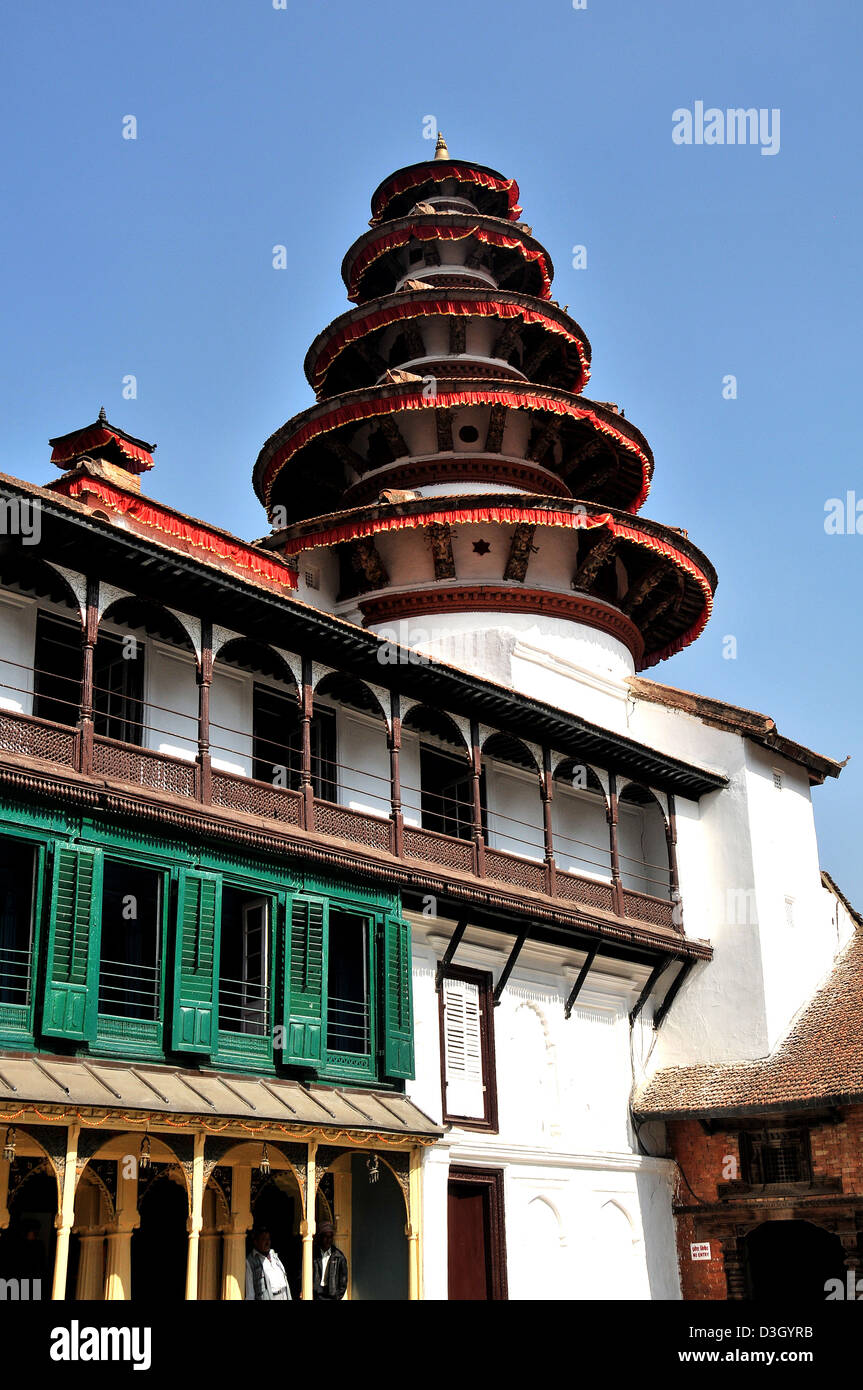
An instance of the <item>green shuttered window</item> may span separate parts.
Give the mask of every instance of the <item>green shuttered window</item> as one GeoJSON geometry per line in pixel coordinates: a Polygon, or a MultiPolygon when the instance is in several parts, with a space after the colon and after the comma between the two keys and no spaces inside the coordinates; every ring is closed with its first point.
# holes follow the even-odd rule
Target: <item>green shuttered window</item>
{"type": "Polygon", "coordinates": [[[221,878],[216,874],[184,869],[179,875],[174,986],[173,1046],[177,1052],[209,1053],[214,1040],[214,1019],[218,957],[217,923],[221,912],[221,878]]]}
{"type": "Polygon", "coordinates": [[[57,845],[54,855],[47,965],[42,1027],[45,1034],[89,1041],[95,1036],[96,1024],[98,961],[98,927],[102,872],[101,855],[83,846],[57,845]]]}

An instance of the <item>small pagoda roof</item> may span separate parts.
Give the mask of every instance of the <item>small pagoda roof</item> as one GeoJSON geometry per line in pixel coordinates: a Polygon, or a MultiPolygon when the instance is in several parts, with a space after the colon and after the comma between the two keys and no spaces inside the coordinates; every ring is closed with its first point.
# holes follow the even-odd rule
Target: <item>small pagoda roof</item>
{"type": "Polygon", "coordinates": [[[381,182],[371,196],[372,223],[380,222],[392,203],[397,200],[404,201],[401,195],[407,194],[411,197],[429,183],[437,183],[454,178],[460,182],[473,183],[490,194],[499,194],[506,202],[508,220],[515,221],[523,209],[518,205],[519,191],[517,182],[494,169],[471,160],[431,158],[396,170],[381,182]]]}
{"type": "Polygon", "coordinates": [[[157,446],[137,438],[109,423],[102,408],[97,420],[87,426],[49,440],[52,450],[51,463],[64,470],[74,461],[91,453],[123,467],[130,472],[138,474],[150,469],[154,466],[153,454],[157,446]]]}

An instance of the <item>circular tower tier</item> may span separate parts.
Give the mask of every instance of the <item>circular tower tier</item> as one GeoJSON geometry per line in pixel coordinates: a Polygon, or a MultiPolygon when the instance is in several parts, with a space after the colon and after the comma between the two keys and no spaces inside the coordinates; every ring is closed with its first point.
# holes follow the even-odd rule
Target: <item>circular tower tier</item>
{"type": "Polygon", "coordinates": [[[433,618],[436,631],[454,614],[485,614],[492,625],[503,626],[518,614],[585,626],[607,635],[627,650],[634,669],[644,669],[687,645],[700,633],[709,616],[717,576],[706,558],[682,532],[621,512],[585,503],[511,492],[417,497],[351,509],[288,526],[269,542],[287,556],[302,556],[304,565],[316,566],[315,552],[336,555],[337,569],[330,571],[329,595],[338,611],[357,613],[364,625],[377,630],[420,618],[433,618]]]}
{"type": "Polygon", "coordinates": [[[354,306],[317,335],[304,366],[319,400],[275,431],[258,455],[253,482],[275,531],[265,542],[298,564],[300,596],[392,639],[491,672],[494,643],[524,642],[558,660],[618,676],[653,665],[695,640],[709,618],[716,573],[683,531],[636,517],[648,494],[654,466],[649,443],[616,406],[583,397],[591,360],[590,345],[581,327],[551,297],[552,260],[520,217],[517,184],[491,169],[450,159],[441,136],[434,159],[391,174],[373,195],[371,227],[349,249],[341,270],[354,306]]]}
{"type": "Polygon", "coordinates": [[[416,280],[410,288],[371,300],[334,320],[314,341],[305,359],[305,372],[319,399],[382,383],[393,370],[409,371],[422,377],[506,379],[555,387],[578,395],[589,377],[590,345],[584,331],[558,305],[513,292],[461,286],[444,290],[416,280]]]}

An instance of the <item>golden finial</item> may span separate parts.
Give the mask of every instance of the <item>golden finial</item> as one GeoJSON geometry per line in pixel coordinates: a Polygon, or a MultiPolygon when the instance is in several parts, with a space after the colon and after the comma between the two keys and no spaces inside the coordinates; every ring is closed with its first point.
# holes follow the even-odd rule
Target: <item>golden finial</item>
{"type": "Polygon", "coordinates": [[[449,160],[450,157],[446,142],[441,132],[439,132],[437,138],[434,157],[434,161],[443,160],[449,160]]]}

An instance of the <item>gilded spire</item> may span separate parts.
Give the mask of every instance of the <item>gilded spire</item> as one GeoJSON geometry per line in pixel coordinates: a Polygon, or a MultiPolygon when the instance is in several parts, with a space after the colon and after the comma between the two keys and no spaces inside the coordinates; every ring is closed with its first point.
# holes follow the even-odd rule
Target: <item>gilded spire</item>
{"type": "Polygon", "coordinates": [[[434,161],[441,160],[448,160],[450,157],[446,142],[441,132],[439,132],[437,138],[434,157],[434,161]]]}

